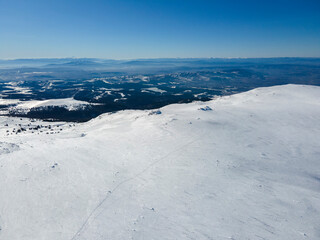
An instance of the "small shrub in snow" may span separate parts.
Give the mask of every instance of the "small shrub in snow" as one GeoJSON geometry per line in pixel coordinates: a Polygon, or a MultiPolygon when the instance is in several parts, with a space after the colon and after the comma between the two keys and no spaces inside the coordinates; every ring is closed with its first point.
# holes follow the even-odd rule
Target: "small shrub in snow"
{"type": "Polygon", "coordinates": [[[152,111],[148,114],[151,115],[158,115],[162,113],[160,110],[155,110],[153,111],[152,111]]]}
{"type": "Polygon", "coordinates": [[[207,106],[202,108],[198,109],[200,110],[205,111],[210,111],[213,109],[211,107],[207,106]]]}

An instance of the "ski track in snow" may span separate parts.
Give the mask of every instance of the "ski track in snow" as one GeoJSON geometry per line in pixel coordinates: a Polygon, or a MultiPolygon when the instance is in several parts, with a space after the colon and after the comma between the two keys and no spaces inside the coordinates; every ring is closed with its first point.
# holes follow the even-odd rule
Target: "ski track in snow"
{"type": "MultiPolygon", "coordinates": [[[[152,163],[140,172],[134,176],[123,181],[118,184],[115,188],[111,190],[111,192],[106,195],[104,199],[99,203],[89,215],[78,231],[76,233],[71,239],[71,240],[75,240],[76,238],[80,236],[81,233],[89,223],[89,222],[94,221],[95,217],[94,215],[105,202],[111,197],[113,193],[123,185],[126,183],[131,181],[139,177],[155,165],[161,161],[165,159],[171,155],[182,150],[189,145],[190,145],[199,140],[202,136],[201,136],[192,141],[191,141],[172,151],[168,153],[164,156],[157,160],[152,163]]],[[[97,216],[100,214],[98,212],[97,216]]],[[[102,209],[101,212],[103,211],[102,209]]]]}

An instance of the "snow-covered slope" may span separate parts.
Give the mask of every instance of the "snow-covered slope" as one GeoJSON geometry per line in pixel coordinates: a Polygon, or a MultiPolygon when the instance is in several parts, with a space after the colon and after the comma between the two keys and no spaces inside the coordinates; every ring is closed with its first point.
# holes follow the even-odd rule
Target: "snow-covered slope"
{"type": "Polygon", "coordinates": [[[166,106],[158,111],[124,111],[113,114],[106,114],[89,122],[73,126],[67,123],[54,124],[1,117],[0,142],[0,240],[37,239],[55,240],[88,239],[243,239],[320,239],[320,88],[311,86],[285,85],[267,88],[262,88],[231,96],[219,98],[209,102],[166,106]],[[27,125],[27,130],[17,134],[12,129],[27,125]],[[43,125],[37,130],[33,129],[32,125],[43,125]]]}
{"type": "Polygon", "coordinates": [[[37,100],[23,101],[12,99],[0,99],[0,105],[8,105],[10,106],[6,109],[1,109],[0,113],[4,114],[8,114],[8,112],[24,113],[28,113],[31,109],[35,110],[36,109],[40,109],[48,107],[62,107],[70,111],[76,110],[80,108],[83,108],[91,104],[87,102],[83,101],[76,100],[72,98],[64,98],[63,99],[59,99],[37,100]]]}

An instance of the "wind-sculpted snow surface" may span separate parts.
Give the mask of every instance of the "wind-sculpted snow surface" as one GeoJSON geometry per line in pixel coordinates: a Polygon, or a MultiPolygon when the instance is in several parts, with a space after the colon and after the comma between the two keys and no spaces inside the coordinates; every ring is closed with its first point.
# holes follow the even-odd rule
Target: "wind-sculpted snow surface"
{"type": "Polygon", "coordinates": [[[105,114],[84,124],[57,123],[53,124],[33,120],[5,117],[1,117],[0,142],[0,240],[41,239],[51,240],[118,239],[296,239],[320,239],[320,88],[312,86],[286,85],[267,88],[261,88],[235,95],[215,99],[209,102],[171,105],[163,108],[154,114],[149,111],[123,111],[113,114],[105,114]],[[2,150],[9,146],[19,146],[13,151],[2,150]],[[17,133],[18,128],[26,129],[17,133]]]}

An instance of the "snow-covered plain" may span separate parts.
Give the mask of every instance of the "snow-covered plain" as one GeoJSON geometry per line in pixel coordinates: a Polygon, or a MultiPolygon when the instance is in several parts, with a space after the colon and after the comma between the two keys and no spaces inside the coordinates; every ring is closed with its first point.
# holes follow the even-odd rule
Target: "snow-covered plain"
{"type": "Polygon", "coordinates": [[[19,125],[40,124],[47,126],[51,123],[35,122],[25,119],[0,117],[0,240],[45,240],[152,239],[320,239],[320,86],[285,85],[258,89],[205,102],[166,106],[158,111],[123,111],[113,114],[105,114],[84,124],[56,123],[42,131],[29,130],[16,134],[11,131],[19,125]]]}

